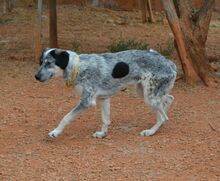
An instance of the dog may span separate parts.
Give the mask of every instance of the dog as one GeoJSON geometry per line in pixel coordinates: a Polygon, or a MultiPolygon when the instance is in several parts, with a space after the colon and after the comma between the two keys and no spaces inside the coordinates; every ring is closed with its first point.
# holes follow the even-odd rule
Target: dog
{"type": "Polygon", "coordinates": [[[35,76],[38,81],[43,82],[47,81],[53,77],[63,76],[66,81],[66,85],[69,86],[75,87],[80,97],[79,103],[66,115],[64,117],[59,124],[53,131],[49,132],[49,137],[58,137],[69,123],[74,120],[77,115],[92,106],[96,105],[96,100],[100,101],[101,109],[102,125],[101,130],[94,133],[93,136],[97,138],[104,138],[107,134],[110,123],[110,98],[125,87],[131,84],[136,84],[137,92],[144,97],[144,102],[150,106],[156,115],[156,123],[152,128],[144,130],[140,133],[143,136],[150,136],[155,134],[158,130],[168,119],[167,112],[175,97],[169,94],[174,85],[177,73],[175,64],[156,51],[151,49],[147,51],[145,50],[128,50],[116,53],[84,54],[78,54],[72,51],[53,48],[48,48],[43,50],[40,60],[40,66],[35,76]]]}

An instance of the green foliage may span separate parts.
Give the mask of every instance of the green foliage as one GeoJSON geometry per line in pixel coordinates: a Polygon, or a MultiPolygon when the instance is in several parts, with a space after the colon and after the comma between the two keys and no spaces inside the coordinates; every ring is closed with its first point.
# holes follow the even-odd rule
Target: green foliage
{"type": "Polygon", "coordinates": [[[174,44],[173,39],[169,38],[166,43],[166,45],[163,49],[161,45],[159,45],[159,51],[162,55],[166,56],[170,56],[173,52],[175,47],[174,48],[174,44]]]}
{"type": "Polygon", "coordinates": [[[77,51],[75,52],[79,51],[80,46],[81,46],[79,41],[75,40],[72,42],[72,50],[77,51]]]}
{"type": "Polygon", "coordinates": [[[127,50],[136,49],[147,50],[148,48],[148,44],[144,42],[139,41],[132,39],[123,39],[119,38],[121,39],[112,42],[108,47],[108,49],[112,52],[117,52],[127,50]]]}

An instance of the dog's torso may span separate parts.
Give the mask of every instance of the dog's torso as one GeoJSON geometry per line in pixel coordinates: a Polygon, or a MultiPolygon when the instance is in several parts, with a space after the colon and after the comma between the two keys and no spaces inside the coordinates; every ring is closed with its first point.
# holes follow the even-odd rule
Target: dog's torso
{"type": "Polygon", "coordinates": [[[81,87],[85,89],[91,88],[97,91],[98,96],[110,96],[114,94],[126,86],[130,84],[139,84],[142,80],[147,79],[154,84],[158,84],[159,85],[161,81],[168,81],[173,78],[176,74],[176,68],[175,64],[165,58],[155,51],[149,50],[151,51],[133,50],[130,50],[117,53],[90,54],[80,54],[80,66],[77,79],[75,83],[75,87],[81,87]],[[124,74],[122,78],[114,77],[113,72],[114,70],[119,73],[124,74]],[[116,67],[120,62],[121,66],[116,67]],[[126,68],[127,72],[124,72],[126,68]]]}

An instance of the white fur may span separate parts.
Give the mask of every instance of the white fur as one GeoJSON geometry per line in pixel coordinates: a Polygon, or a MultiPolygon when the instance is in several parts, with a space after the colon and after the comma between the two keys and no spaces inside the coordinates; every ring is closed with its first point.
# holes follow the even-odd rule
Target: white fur
{"type": "Polygon", "coordinates": [[[48,71],[52,73],[54,77],[59,77],[63,76],[63,70],[59,67],[55,65],[53,68],[49,68],[48,71]]]}

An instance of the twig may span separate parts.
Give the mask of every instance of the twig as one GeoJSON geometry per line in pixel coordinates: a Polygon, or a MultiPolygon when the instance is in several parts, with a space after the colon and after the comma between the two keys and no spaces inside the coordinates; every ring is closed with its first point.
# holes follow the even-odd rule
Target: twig
{"type": "Polygon", "coordinates": [[[50,98],[52,97],[46,96],[34,96],[30,95],[29,97],[34,98],[50,98]]]}
{"type": "Polygon", "coordinates": [[[184,76],[179,76],[176,78],[176,82],[184,78],[182,77],[184,76]]]}
{"type": "Polygon", "coordinates": [[[214,127],[209,121],[208,123],[209,125],[213,131],[217,131],[214,127]]]}

